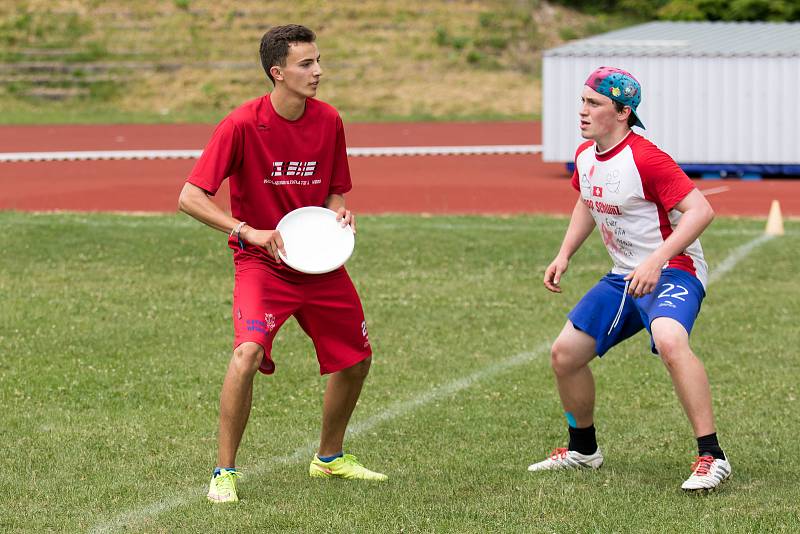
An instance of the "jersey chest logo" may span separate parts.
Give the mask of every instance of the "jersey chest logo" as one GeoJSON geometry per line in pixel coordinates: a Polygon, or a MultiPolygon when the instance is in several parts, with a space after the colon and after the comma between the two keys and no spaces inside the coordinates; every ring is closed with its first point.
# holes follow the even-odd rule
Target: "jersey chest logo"
{"type": "Polygon", "coordinates": [[[273,163],[273,169],[271,175],[272,177],[295,176],[313,176],[316,170],[317,162],[315,161],[309,161],[305,162],[301,161],[293,161],[287,162],[277,161],[273,163]]]}
{"type": "Polygon", "coordinates": [[[581,179],[582,200],[589,210],[598,214],[615,215],[622,215],[622,210],[619,204],[620,200],[618,194],[620,190],[620,171],[616,169],[608,169],[598,168],[593,164],[587,173],[583,173],[581,179]]]}

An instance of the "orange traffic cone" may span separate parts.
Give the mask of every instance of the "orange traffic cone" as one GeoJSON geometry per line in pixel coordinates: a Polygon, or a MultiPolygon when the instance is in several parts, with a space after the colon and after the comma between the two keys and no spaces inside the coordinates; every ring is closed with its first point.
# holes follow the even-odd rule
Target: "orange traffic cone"
{"type": "Polygon", "coordinates": [[[784,235],[784,228],[780,206],[778,200],[773,200],[770,209],[766,225],[765,233],[768,235],[779,236],[784,235]]]}

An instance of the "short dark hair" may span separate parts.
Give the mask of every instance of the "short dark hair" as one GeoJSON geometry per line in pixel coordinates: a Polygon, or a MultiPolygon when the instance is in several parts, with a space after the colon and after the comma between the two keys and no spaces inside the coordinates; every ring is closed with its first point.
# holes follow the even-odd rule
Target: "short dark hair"
{"type": "MultiPolygon", "coordinates": [[[[627,124],[630,129],[637,123],[637,118],[633,111],[631,107],[631,112],[627,120],[627,124]]],[[[622,113],[625,107],[629,107],[615,100],[612,100],[615,106],[617,112],[622,113]]]]}
{"type": "Polygon", "coordinates": [[[275,81],[270,72],[271,67],[276,65],[285,66],[290,44],[300,42],[307,43],[311,43],[315,41],[316,37],[315,33],[305,26],[294,24],[273,27],[264,34],[261,40],[260,49],[260,56],[262,65],[267,75],[274,85],[275,81]]]}

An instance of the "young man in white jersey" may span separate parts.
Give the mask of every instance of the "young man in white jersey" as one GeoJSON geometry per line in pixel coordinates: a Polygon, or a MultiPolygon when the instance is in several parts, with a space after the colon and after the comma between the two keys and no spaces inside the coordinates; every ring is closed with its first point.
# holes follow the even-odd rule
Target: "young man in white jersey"
{"type": "Polygon", "coordinates": [[[309,466],[310,477],[386,481],[387,476],[364,468],[352,455],[343,453],[344,434],[370,366],[372,352],[360,300],[344,267],[325,274],[311,275],[298,272],[281,262],[278,251],[285,252],[277,224],[284,214],[303,206],[324,206],[338,213],[336,219],[355,228],[355,218],[345,206],[345,195],[351,187],[343,125],[334,107],[314,98],[322,73],[314,32],[300,25],[275,26],[262,37],[260,52],[262,64],[275,89],[270,93],[241,105],[221,121],[186,182],[178,202],[183,211],[215,229],[225,232],[234,257],[235,277],[233,301],[234,351],[221,389],[217,465],[210,483],[208,499],[215,503],[238,502],[236,481],[241,475],[234,462],[250,413],[254,377],[258,371],[268,375],[275,371],[271,350],[276,333],[284,322],[292,315],[313,341],[322,374],[330,374],[324,395],[320,445],[309,466]],[[229,177],[232,215],[228,215],[209,199],[229,177]]]}
{"type": "Polygon", "coordinates": [[[714,217],[712,207],[675,162],[657,147],[631,130],[634,125],[645,128],[635,112],[641,100],[641,85],[630,73],[611,67],[600,67],[589,76],[583,88],[579,115],[581,134],[586,140],[576,152],[572,185],[579,193],[561,248],[543,276],[546,289],[560,294],[560,282],[573,255],[597,225],[615,266],[574,307],[551,350],[551,362],[568,425],[569,445],[558,449],[545,459],[528,467],[529,471],[565,469],[600,468],[604,458],[597,444],[593,416],[596,389],[588,362],[645,327],[651,335],[651,350],[660,356],[670,375],[677,395],[692,426],[699,447],[690,477],[680,486],[685,490],[712,490],[730,475],[731,469],[715,433],[710,390],[705,368],[689,347],[689,335],[705,295],[707,268],[698,238],[714,217]]]}

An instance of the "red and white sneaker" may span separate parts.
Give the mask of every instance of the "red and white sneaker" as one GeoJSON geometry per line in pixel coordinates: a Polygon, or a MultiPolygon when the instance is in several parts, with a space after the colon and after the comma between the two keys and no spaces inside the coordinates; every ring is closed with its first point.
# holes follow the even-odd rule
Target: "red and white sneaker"
{"type": "Polygon", "coordinates": [[[682,484],[681,489],[688,491],[712,491],[731,475],[731,466],[727,460],[717,459],[712,456],[698,456],[692,466],[692,475],[682,484]]]}
{"type": "Polygon", "coordinates": [[[578,452],[569,450],[566,448],[558,448],[553,451],[549,457],[542,461],[532,464],[528,467],[528,471],[554,470],[569,469],[598,469],[603,463],[603,456],[599,447],[592,455],[585,455],[578,452]]]}

